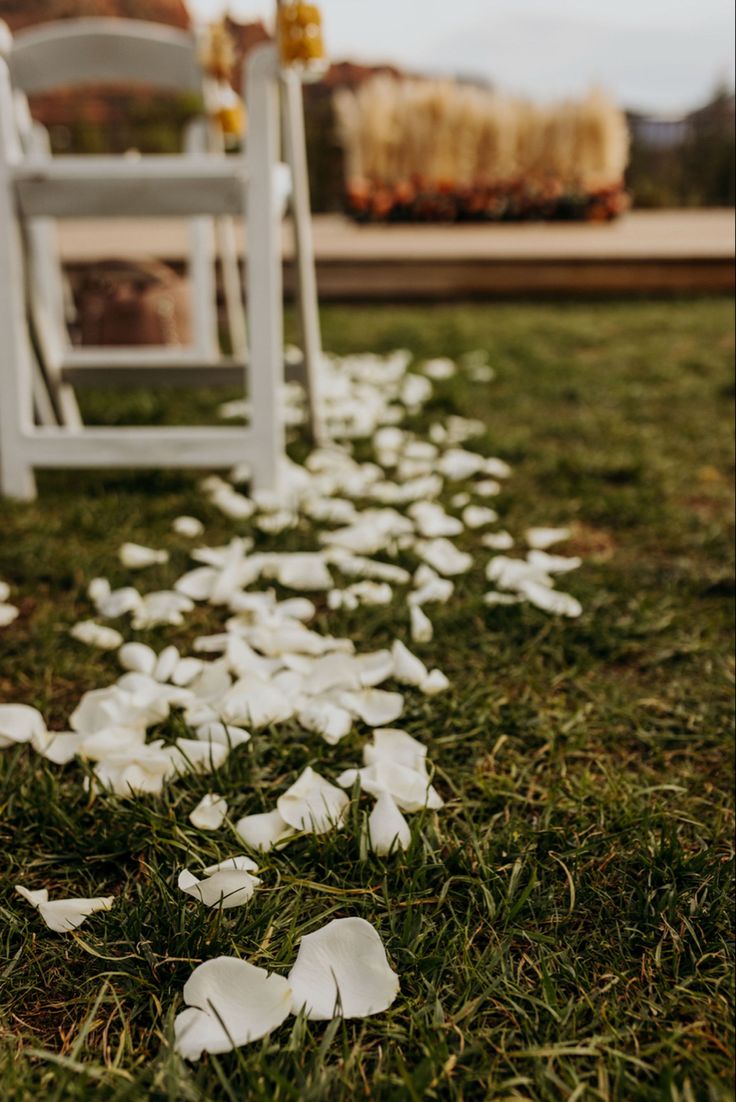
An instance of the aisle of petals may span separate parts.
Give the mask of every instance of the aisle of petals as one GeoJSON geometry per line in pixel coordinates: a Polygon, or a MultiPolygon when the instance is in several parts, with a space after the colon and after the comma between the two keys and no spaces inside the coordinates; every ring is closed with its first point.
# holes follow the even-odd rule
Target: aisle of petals
{"type": "MultiPolygon", "coordinates": [[[[484,598],[488,606],[528,603],[553,616],[578,617],[583,611],[576,597],[557,588],[556,579],[577,569],[582,561],[552,553],[570,534],[567,529],[535,527],[525,532],[526,554],[511,556],[515,543],[490,505],[511,473],[506,463],[465,446],[484,431],[483,423],[454,416],[431,425],[427,439],[403,426],[432,399],[433,387],[463,370],[480,384],[493,376],[482,355],[467,357],[461,368],[448,360],[434,360],[411,372],[408,354],[369,355],[327,359],[325,389],[333,447],[314,450],[303,465],[286,462],[282,493],[243,493],[247,469],[205,479],[200,487],[207,500],[237,525],[245,521],[270,539],[297,529],[311,538],[309,551],[255,550],[253,540],[237,534],[224,546],[206,545],[204,524],[194,515],[172,519],[175,536],[193,541],[192,567],[165,590],[151,591],[132,583],[115,590],[105,577],[88,583],[89,614],[70,629],[79,645],[116,652],[121,672],[114,682],[83,694],[63,731],[49,731],[41,713],[23,704],[0,704],[0,748],[24,742],[60,768],[78,758],[88,765],[79,782],[126,799],[156,793],[191,772],[215,774],[228,757],[272,726],[294,723],[334,747],[361,723],[373,732],[354,768],[335,776],[326,753],[322,773],[308,766],[264,811],[254,810],[235,823],[237,836],[254,857],[238,854],[201,870],[180,869],[177,886],[201,906],[231,908],[252,904],[261,883],[256,855],[298,844],[299,837],[346,829],[348,807],[357,792],[373,798],[365,840],[356,839],[356,849],[385,859],[409,848],[413,836],[406,816],[443,807],[425,746],[400,728],[407,694],[434,696],[451,688],[447,676],[414,651],[434,639],[433,609],[452,600],[458,578],[482,564],[490,587],[484,598]],[[322,634],[310,626],[320,609],[350,611],[388,605],[395,611],[397,634],[391,647],[361,654],[351,639],[322,634]],[[221,614],[220,631],[196,638],[189,654],[170,644],[159,653],[128,635],[151,628],[184,626],[197,605],[209,605],[221,614]],[[149,732],[175,715],[186,727],[187,737],[149,739],[149,732]],[[460,536],[475,541],[472,554],[452,542],[460,536]],[[370,445],[371,460],[355,458],[370,445]]],[[[187,1008],[176,1018],[176,1048],[191,1061],[256,1040],[302,1010],[311,1018],[359,1017],[387,1010],[400,990],[378,933],[363,919],[346,917],[304,937],[288,981],[236,958],[218,958],[196,967],[182,994],[187,1008]]],[[[113,906],[113,898],[50,900],[47,889],[16,888],[54,932],[76,930],[88,916],[113,906]]],[[[197,830],[217,832],[227,820],[229,793],[211,791],[190,811],[188,819],[197,830]]],[[[169,562],[168,551],[127,542],[119,550],[119,563],[136,578],[169,562]]],[[[7,584],[0,582],[0,628],[9,626],[17,614],[7,584]]],[[[288,389],[289,422],[297,426],[301,418],[297,393],[288,389]]],[[[243,406],[230,402],[222,415],[241,415],[243,406]]]]}

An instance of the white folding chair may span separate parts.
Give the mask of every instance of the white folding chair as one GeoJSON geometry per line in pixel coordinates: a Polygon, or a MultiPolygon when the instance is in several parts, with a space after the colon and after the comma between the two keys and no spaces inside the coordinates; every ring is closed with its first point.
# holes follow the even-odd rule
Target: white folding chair
{"type": "MultiPolygon", "coordinates": [[[[19,97],[26,93],[86,82],[136,81],[176,89],[201,88],[202,80],[194,39],[181,32],[131,21],[85,20],[50,26],[16,37],[8,58],[10,69],[0,63],[0,319],[0,329],[9,336],[0,347],[0,475],[3,492],[26,498],[34,494],[33,468],[44,466],[217,466],[249,458],[256,479],[262,486],[275,486],[284,437],[280,401],[283,362],[279,210],[274,184],[279,158],[279,73],[275,50],[266,46],[255,52],[248,67],[246,94],[252,121],[246,154],[224,157],[204,153],[205,142],[193,129],[186,156],[131,159],[117,157],[49,158],[45,139],[19,109],[19,97]],[[195,340],[191,349],[72,349],[64,326],[60,269],[54,257],[54,218],[86,216],[191,217],[195,323],[195,340]],[[70,387],[89,381],[118,384],[136,378],[145,364],[147,381],[179,384],[206,379],[214,384],[244,377],[245,364],[217,360],[215,319],[202,306],[214,303],[213,219],[245,213],[248,230],[249,379],[253,415],[250,429],[83,429],[70,387]],[[32,315],[52,400],[44,402],[26,317],[32,315]],[[45,424],[34,425],[33,400],[45,424]],[[48,425],[53,415],[61,426],[48,425]]],[[[321,354],[314,287],[307,282],[306,334],[311,333],[311,376],[321,354]]]]}

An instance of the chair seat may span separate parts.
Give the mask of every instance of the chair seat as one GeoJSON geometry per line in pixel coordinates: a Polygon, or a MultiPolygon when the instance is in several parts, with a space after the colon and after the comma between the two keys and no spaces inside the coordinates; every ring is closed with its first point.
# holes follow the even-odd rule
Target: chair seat
{"type": "MultiPolygon", "coordinates": [[[[146,348],[134,346],[129,349],[121,348],[78,348],[68,352],[60,370],[62,382],[77,387],[113,387],[121,389],[149,386],[180,388],[215,387],[242,387],[248,370],[247,362],[233,358],[204,359],[175,348],[146,348]]],[[[287,357],[284,364],[285,381],[305,383],[306,376],[304,361],[287,357]]]]}
{"type": "Polygon", "coordinates": [[[235,215],[243,211],[243,192],[246,182],[242,159],[223,156],[194,157],[167,155],[126,158],[102,156],[88,157],[58,157],[47,160],[26,159],[14,168],[13,177],[21,212],[27,217],[147,217],[210,215],[235,215]]]}

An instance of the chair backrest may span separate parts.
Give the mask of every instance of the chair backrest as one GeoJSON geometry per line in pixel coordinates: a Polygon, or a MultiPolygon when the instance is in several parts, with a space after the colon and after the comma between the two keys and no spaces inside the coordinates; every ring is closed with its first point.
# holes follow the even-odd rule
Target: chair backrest
{"type": "Polygon", "coordinates": [[[181,92],[201,92],[203,79],[194,35],[159,24],[129,19],[107,18],[85,18],[54,21],[14,35],[7,59],[14,87],[29,95],[50,91],[58,88],[91,84],[134,84],[181,92]]]}

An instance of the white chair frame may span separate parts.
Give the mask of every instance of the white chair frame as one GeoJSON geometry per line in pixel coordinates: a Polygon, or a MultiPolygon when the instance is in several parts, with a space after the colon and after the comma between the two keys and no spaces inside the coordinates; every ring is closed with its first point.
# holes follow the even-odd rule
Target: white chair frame
{"type": "MultiPolygon", "coordinates": [[[[39,67],[39,31],[34,32],[33,65],[24,66],[23,43],[11,53],[12,75],[0,59],[0,330],[10,338],[0,342],[0,487],[5,494],[27,499],[35,495],[35,467],[221,466],[248,459],[257,485],[275,489],[284,443],[281,391],[284,363],[279,211],[273,184],[280,156],[281,105],[287,156],[292,168],[294,217],[308,396],[314,434],[321,436],[317,382],[321,352],[304,143],[301,88],[295,76],[280,74],[275,48],[266,45],[253,52],[245,77],[251,123],[245,155],[205,155],[206,137],[193,128],[186,157],[104,158],[49,157],[45,137],[36,127],[19,125],[19,87],[28,94],[67,81],[131,78],[131,58],[120,45],[130,41],[130,21],[86,20],[55,27],[49,38],[49,65],[39,67]],[[64,308],[59,266],[52,256],[56,217],[185,216],[191,219],[193,297],[196,303],[192,349],[70,349],[59,337],[58,312],[64,308]],[[248,375],[253,413],[249,429],[83,429],[72,390],[74,383],[139,381],[144,365],[148,379],[180,385],[204,377],[214,385],[248,375]],[[232,216],[245,213],[248,230],[247,256],[249,364],[217,360],[215,319],[208,312],[214,303],[214,224],[223,219],[225,245],[232,216]],[[28,332],[28,316],[32,314],[45,370],[40,373],[28,332]],[[85,23],[86,49],[79,54],[79,23],[85,23]],[[68,39],[68,51],[59,48],[60,29],[68,39]]],[[[155,64],[156,85],[193,88],[202,81],[191,39],[180,31],[137,24],[133,38],[142,81],[155,64]]],[[[234,292],[230,270],[230,311],[234,292]]]]}

